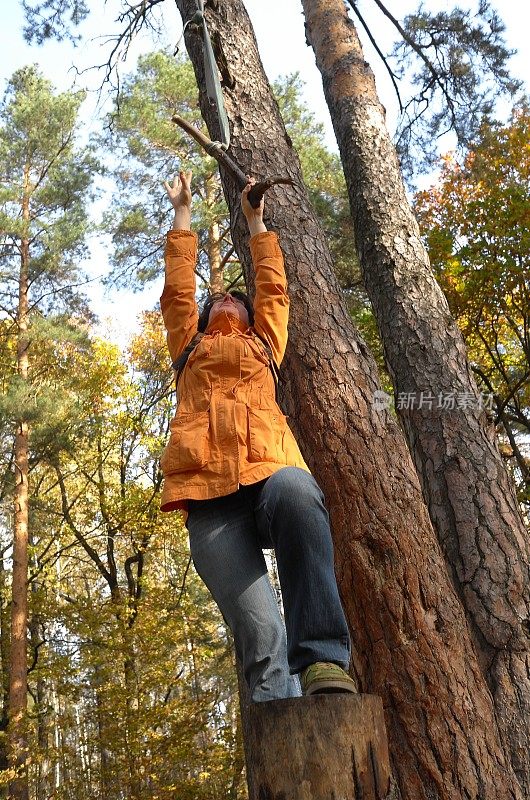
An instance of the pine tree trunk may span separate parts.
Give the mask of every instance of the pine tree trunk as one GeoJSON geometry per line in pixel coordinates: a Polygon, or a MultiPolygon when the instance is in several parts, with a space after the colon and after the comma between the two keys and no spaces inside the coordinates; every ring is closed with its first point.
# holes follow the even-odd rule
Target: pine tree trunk
{"type": "MultiPolygon", "coordinates": [[[[490,696],[471,643],[462,607],[453,589],[423,501],[420,485],[403,436],[389,414],[374,410],[373,395],[379,388],[375,363],[354,329],[343,305],[325,239],[302,186],[298,160],[291,147],[262,68],[248,17],[240,0],[226,0],[205,11],[221,71],[232,136],[231,153],[245,172],[260,177],[280,174],[291,177],[300,185],[294,191],[281,186],[267,193],[265,222],[280,233],[290,286],[291,306],[290,340],[283,371],[290,385],[285,404],[303,451],[325,493],[332,520],[339,585],[352,631],[355,669],[362,692],[378,694],[383,698],[393,767],[402,796],[410,800],[480,798],[484,800],[520,797],[512,771],[505,761],[490,696]]],[[[233,220],[232,237],[249,277],[248,232],[239,210],[239,192],[231,178],[222,172],[223,185],[233,220]]],[[[198,33],[188,27],[186,41],[198,79],[202,111],[212,138],[218,138],[218,126],[204,92],[202,48],[198,33]]],[[[195,0],[176,0],[185,22],[196,12],[195,0]]]]}
{"type": "MultiPolygon", "coordinates": [[[[27,635],[28,613],[28,521],[29,429],[27,420],[22,419],[17,422],[14,455],[15,477],[11,630],[9,709],[9,737],[10,765],[17,770],[17,776],[10,784],[10,796],[15,800],[28,800],[27,753],[26,725],[27,699],[27,635]]],[[[28,346],[28,329],[29,305],[28,298],[29,240],[26,234],[21,243],[21,258],[19,278],[17,358],[18,374],[23,383],[27,382],[29,369],[28,346]]],[[[28,191],[29,171],[26,171],[22,215],[25,224],[29,227],[29,198],[28,191]]]]}
{"type": "Polygon", "coordinates": [[[408,203],[395,151],[385,125],[385,113],[378,99],[373,75],[363,56],[357,33],[342,0],[303,0],[307,37],[314,48],[345,171],[363,273],[384,346],[386,362],[394,384],[399,415],[420,480],[431,518],[446,558],[455,587],[464,606],[483,672],[493,695],[497,717],[514,769],[525,791],[530,794],[530,543],[513,487],[497,447],[493,426],[489,424],[468,362],[465,345],[442,292],[435,279],[415,219],[408,203]]]}
{"type": "MultiPolygon", "coordinates": [[[[50,781],[51,775],[51,764],[49,756],[50,744],[50,724],[47,686],[41,669],[38,669],[36,678],[37,722],[37,737],[39,752],[39,758],[35,780],[36,788],[35,787],[36,800],[46,800],[52,795],[52,789],[50,781]]],[[[34,610],[30,619],[29,626],[31,646],[34,652],[40,650],[41,644],[41,621],[38,613],[34,610]]],[[[38,583],[35,578],[31,584],[32,596],[36,595],[38,591],[38,583]]]]}
{"type": "MultiPolygon", "coordinates": [[[[224,288],[223,272],[221,256],[221,248],[220,227],[214,218],[208,228],[208,258],[210,271],[209,288],[211,293],[223,292],[224,288]]],[[[206,177],[206,204],[208,209],[212,209],[216,202],[218,189],[218,180],[216,174],[214,173],[206,177]]]]}
{"type": "Polygon", "coordinates": [[[9,621],[10,613],[10,605],[7,599],[8,589],[6,582],[6,572],[4,562],[5,551],[1,552],[0,559],[0,662],[2,683],[0,689],[1,693],[0,730],[0,772],[8,769],[8,751],[6,739],[8,728],[9,684],[9,651],[10,625],[9,621]]]}

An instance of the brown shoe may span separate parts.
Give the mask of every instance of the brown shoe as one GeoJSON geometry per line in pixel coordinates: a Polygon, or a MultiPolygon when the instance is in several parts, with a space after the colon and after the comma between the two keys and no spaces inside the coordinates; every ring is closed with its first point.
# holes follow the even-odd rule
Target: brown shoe
{"type": "Polygon", "coordinates": [[[317,662],[307,667],[301,674],[301,683],[303,694],[308,695],[320,693],[358,693],[356,684],[350,676],[340,667],[334,663],[322,662],[317,662]]]}

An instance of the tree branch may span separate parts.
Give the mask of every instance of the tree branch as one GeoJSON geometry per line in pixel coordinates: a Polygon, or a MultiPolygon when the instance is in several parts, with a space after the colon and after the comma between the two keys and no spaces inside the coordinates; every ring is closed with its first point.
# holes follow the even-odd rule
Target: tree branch
{"type": "Polygon", "coordinates": [[[381,11],[390,21],[398,31],[403,39],[419,57],[424,63],[436,83],[439,87],[446,100],[451,113],[452,122],[454,123],[456,119],[456,115],[453,98],[449,94],[443,83],[439,77],[438,72],[433,64],[425,54],[422,49],[407,33],[396,18],[391,14],[381,0],[373,0],[381,11]]]}
{"type": "Polygon", "coordinates": [[[92,560],[110,587],[112,584],[112,576],[105,566],[95,549],[91,546],[75,524],[70,512],[67,497],[67,493],[63,476],[59,467],[55,464],[55,469],[58,479],[60,490],[63,515],[68,525],[83,548],[92,560]]]}
{"type": "Polygon", "coordinates": [[[400,94],[395,75],[390,66],[385,56],[379,47],[366,22],[360,12],[356,4],[356,0],[348,0],[351,7],[364,29],[372,45],[381,59],[390,77],[398,100],[400,113],[404,111],[400,94]]]}

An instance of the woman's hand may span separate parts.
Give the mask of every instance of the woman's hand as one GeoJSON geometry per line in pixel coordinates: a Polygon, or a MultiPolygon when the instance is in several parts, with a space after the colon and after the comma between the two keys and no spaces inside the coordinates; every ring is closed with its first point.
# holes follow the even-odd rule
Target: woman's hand
{"type": "Polygon", "coordinates": [[[253,236],[258,233],[267,231],[267,229],[263,222],[264,198],[262,198],[258,208],[253,208],[248,199],[248,194],[253,186],[256,182],[256,180],[247,176],[249,181],[243,190],[241,196],[241,204],[243,213],[248,223],[250,235],[253,236]]]}
{"type": "Polygon", "coordinates": [[[175,211],[175,215],[173,225],[173,230],[189,230],[191,225],[191,204],[192,200],[191,185],[192,171],[186,172],[181,171],[175,177],[172,185],[164,180],[164,186],[169,199],[175,211]]]}

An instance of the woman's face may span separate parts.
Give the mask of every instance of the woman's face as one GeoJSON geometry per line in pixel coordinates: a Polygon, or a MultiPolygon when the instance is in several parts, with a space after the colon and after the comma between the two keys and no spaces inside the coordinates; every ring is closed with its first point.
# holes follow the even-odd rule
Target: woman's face
{"type": "Polygon", "coordinates": [[[213,320],[216,315],[222,311],[231,314],[235,316],[248,326],[249,324],[249,315],[243,301],[227,293],[220,296],[212,305],[208,319],[208,324],[213,320]]]}

